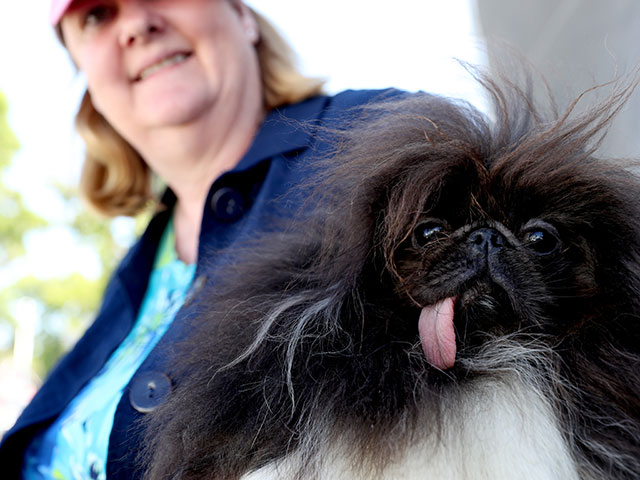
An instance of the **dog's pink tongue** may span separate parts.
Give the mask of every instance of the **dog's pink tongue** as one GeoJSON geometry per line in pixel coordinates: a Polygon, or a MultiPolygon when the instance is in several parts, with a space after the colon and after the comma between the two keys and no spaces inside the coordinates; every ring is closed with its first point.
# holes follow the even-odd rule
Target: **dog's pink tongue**
{"type": "Polygon", "coordinates": [[[454,298],[447,298],[437,303],[423,308],[420,313],[418,329],[423,349],[427,359],[432,365],[443,370],[453,367],[456,357],[457,350],[455,338],[455,333],[453,321],[454,313],[454,298]]]}

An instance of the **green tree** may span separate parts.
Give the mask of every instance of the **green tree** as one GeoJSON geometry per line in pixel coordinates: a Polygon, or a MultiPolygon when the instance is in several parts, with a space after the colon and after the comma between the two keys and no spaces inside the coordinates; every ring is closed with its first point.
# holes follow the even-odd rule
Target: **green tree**
{"type": "Polygon", "coordinates": [[[26,209],[19,194],[6,187],[1,180],[2,173],[9,167],[12,156],[19,147],[18,141],[10,129],[7,122],[7,114],[8,106],[5,98],[0,92],[0,267],[6,264],[17,256],[24,254],[22,239],[25,233],[32,229],[41,227],[45,224],[44,220],[26,209]]]}
{"type": "Polygon", "coordinates": [[[60,356],[75,340],[86,327],[95,314],[109,275],[126,247],[115,242],[111,233],[111,223],[88,212],[78,200],[75,190],[62,185],[55,186],[65,203],[65,211],[70,212],[63,226],[42,218],[27,208],[20,194],[3,183],[3,177],[10,165],[12,157],[19,147],[18,142],[7,123],[7,103],[5,98],[0,94],[0,329],[4,334],[4,345],[0,344],[0,358],[12,356],[17,331],[25,324],[25,304],[31,317],[37,317],[33,342],[33,372],[41,379],[60,356]],[[79,243],[90,246],[96,253],[102,266],[99,278],[87,278],[78,273],[69,274],[61,278],[39,278],[33,275],[10,275],[12,268],[26,253],[24,240],[26,235],[45,232],[54,227],[68,229],[79,243]]]}

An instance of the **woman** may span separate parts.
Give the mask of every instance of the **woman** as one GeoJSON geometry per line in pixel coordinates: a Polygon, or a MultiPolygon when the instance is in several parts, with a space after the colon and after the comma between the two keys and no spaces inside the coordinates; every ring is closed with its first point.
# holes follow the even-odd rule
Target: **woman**
{"type": "Polygon", "coordinates": [[[103,304],[93,325],[52,373],[0,446],[2,478],[137,478],[135,458],[139,448],[138,420],[165,400],[179,381],[160,349],[186,335],[185,320],[197,313],[198,293],[205,284],[215,285],[215,277],[230,259],[219,251],[253,237],[273,225],[273,217],[294,217],[302,204],[302,195],[291,188],[309,176],[308,158],[327,147],[300,123],[338,128],[342,112],[372,100],[376,92],[345,92],[334,97],[320,96],[320,82],[302,77],[292,65],[290,50],[267,23],[239,0],[51,0],[51,20],[74,62],[87,78],[88,89],[77,117],[77,126],[88,147],[80,188],[90,203],[103,213],[133,215],[152,200],[151,177],[158,177],[168,187],[147,230],[116,271],[106,291],[103,304]]]}

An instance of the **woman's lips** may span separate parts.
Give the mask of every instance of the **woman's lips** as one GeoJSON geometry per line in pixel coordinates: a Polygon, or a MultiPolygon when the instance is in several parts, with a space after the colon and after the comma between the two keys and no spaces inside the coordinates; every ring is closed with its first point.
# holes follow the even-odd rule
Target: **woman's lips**
{"type": "Polygon", "coordinates": [[[147,78],[162,69],[168,67],[181,63],[188,59],[191,55],[191,52],[178,52],[165,57],[158,61],[153,62],[152,64],[142,69],[139,73],[134,79],[134,82],[138,82],[143,80],[147,78]]]}

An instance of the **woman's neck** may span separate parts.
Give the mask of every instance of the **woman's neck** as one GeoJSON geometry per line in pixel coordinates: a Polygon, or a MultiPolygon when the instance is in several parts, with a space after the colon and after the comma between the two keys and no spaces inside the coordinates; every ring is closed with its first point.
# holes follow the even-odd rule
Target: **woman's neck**
{"type": "Polygon", "coordinates": [[[145,156],[152,170],[166,181],[178,199],[174,212],[174,223],[176,234],[176,246],[179,258],[186,263],[193,263],[197,260],[198,242],[204,206],[208,192],[212,183],[225,172],[233,169],[249,148],[264,117],[265,111],[261,108],[250,116],[246,111],[235,119],[223,125],[208,124],[204,122],[167,129],[152,146],[155,151],[145,156]]]}

